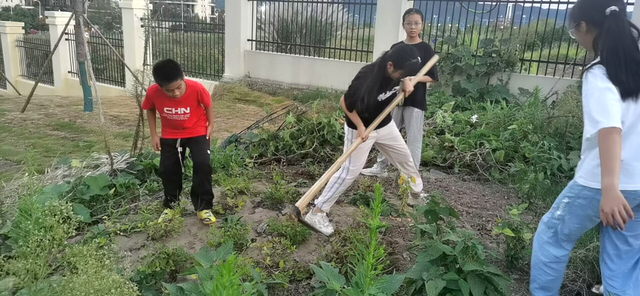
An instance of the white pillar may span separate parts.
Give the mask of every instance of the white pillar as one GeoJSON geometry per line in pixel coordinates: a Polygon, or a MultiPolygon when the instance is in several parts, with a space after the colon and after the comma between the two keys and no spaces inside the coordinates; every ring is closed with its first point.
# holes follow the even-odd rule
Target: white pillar
{"type": "MultiPolygon", "coordinates": [[[[20,35],[24,34],[24,23],[20,22],[14,22],[0,21],[0,41],[2,45],[2,49],[4,64],[4,70],[7,80],[16,85],[18,79],[20,74],[19,61],[19,55],[16,41],[20,35]]],[[[18,94],[7,84],[7,91],[11,94],[18,94]]]]}
{"type": "Polygon", "coordinates": [[[632,14],[631,20],[636,26],[640,26],[640,5],[637,10],[634,4],[633,8],[634,7],[632,14]]]}
{"type": "MultiPolygon", "coordinates": [[[[53,54],[51,62],[53,70],[54,83],[56,94],[61,95],[67,93],[67,78],[70,78],[71,62],[76,60],[70,58],[70,45],[64,36],[57,49],[53,54]]],[[[50,11],[46,11],[45,16],[47,17],[46,22],[49,26],[50,44],[51,42],[52,49],[61,34],[64,34],[64,27],[72,14],[71,12],[50,11]]],[[[67,30],[72,29],[75,24],[75,20],[72,20],[67,30]]]]}
{"type": "Polygon", "coordinates": [[[375,35],[374,39],[373,60],[377,59],[383,52],[388,50],[395,43],[404,39],[406,35],[402,27],[402,16],[407,9],[413,7],[413,1],[403,0],[384,0],[377,2],[376,12],[375,35]]]}
{"type": "MultiPolygon", "coordinates": [[[[144,30],[142,27],[143,23],[142,18],[146,17],[147,7],[145,0],[122,0],[119,5],[122,11],[123,42],[124,48],[124,60],[133,71],[144,70],[144,30]]],[[[134,89],[136,82],[132,75],[126,69],[126,89],[130,90],[134,89]]]]}
{"type": "Polygon", "coordinates": [[[225,72],[223,76],[224,80],[230,80],[242,78],[246,74],[245,69],[245,51],[250,49],[250,43],[247,41],[251,35],[252,26],[251,12],[252,5],[257,5],[255,1],[250,2],[246,0],[234,0],[226,2],[225,11],[225,72]]]}

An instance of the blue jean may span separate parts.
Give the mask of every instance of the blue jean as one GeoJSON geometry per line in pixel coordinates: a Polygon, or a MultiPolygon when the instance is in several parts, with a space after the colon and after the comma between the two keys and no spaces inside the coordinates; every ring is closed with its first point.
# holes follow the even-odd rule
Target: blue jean
{"type": "Polygon", "coordinates": [[[625,231],[615,231],[609,227],[603,227],[600,220],[599,210],[602,190],[585,187],[572,180],[556,200],[550,210],[543,217],[540,222],[533,241],[533,250],[531,264],[530,292],[534,296],[555,296],[559,294],[570,252],[579,238],[587,231],[599,224],[600,228],[600,264],[605,295],[628,296],[635,296],[640,295],[640,191],[621,191],[635,214],[635,220],[630,220],[625,226],[625,231]]]}

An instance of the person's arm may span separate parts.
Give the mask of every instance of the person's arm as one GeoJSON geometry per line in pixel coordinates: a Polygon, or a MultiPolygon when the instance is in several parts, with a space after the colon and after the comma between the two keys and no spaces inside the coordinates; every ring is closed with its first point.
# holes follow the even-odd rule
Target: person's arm
{"type": "Polygon", "coordinates": [[[212,104],[208,105],[210,106],[205,107],[208,124],[207,129],[207,134],[206,138],[210,140],[212,136],[214,127],[214,113],[212,104]]]}
{"type": "Polygon", "coordinates": [[[156,110],[154,109],[147,109],[146,112],[149,125],[152,147],[155,151],[159,151],[161,150],[159,137],[157,133],[157,129],[156,110]]]}
{"type": "Polygon", "coordinates": [[[598,139],[599,153],[601,165],[601,185],[603,191],[615,190],[619,190],[620,165],[621,159],[621,142],[622,138],[621,133],[621,129],[613,127],[611,128],[607,128],[601,129],[598,133],[598,139]]]}
{"type": "Polygon", "coordinates": [[[601,188],[600,217],[604,226],[608,226],[615,230],[624,230],[629,219],[634,219],[633,213],[619,187],[621,161],[622,121],[623,104],[619,92],[606,75],[606,70],[601,66],[596,66],[586,71],[583,80],[582,101],[584,117],[584,136],[588,138],[597,137],[599,152],[601,188]]]}
{"type": "Polygon", "coordinates": [[[340,105],[345,113],[352,122],[356,125],[357,129],[357,137],[362,138],[363,142],[367,140],[369,136],[365,136],[365,133],[366,129],[361,119],[354,108],[353,111],[349,111],[346,105],[345,98],[343,95],[340,100],[340,105]]]}

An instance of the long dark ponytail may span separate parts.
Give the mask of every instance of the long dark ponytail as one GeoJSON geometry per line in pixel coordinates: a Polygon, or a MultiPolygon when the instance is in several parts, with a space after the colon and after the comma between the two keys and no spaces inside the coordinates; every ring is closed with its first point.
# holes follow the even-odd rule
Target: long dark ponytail
{"type": "Polygon", "coordinates": [[[373,68],[372,72],[358,92],[358,99],[356,107],[357,114],[366,115],[370,110],[380,91],[380,86],[384,79],[388,77],[387,65],[390,61],[392,63],[395,71],[401,71],[400,77],[392,85],[398,85],[401,78],[415,75],[420,69],[421,62],[417,50],[410,45],[406,44],[401,44],[385,52],[374,62],[368,66],[373,68]]]}
{"type": "Polygon", "coordinates": [[[577,24],[584,22],[588,27],[595,28],[598,32],[594,38],[593,45],[595,56],[601,59],[595,64],[601,64],[605,69],[610,80],[618,89],[623,100],[631,99],[636,101],[640,95],[640,29],[626,18],[626,3],[622,0],[579,0],[571,10],[570,17],[572,23],[577,24]]]}

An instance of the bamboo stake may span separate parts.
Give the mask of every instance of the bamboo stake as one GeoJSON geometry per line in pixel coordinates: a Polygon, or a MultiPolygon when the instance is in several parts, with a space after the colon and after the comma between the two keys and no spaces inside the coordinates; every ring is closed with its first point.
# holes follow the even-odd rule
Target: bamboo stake
{"type": "Polygon", "coordinates": [[[2,76],[1,78],[5,80],[14,90],[21,98],[22,96],[22,95],[12,82],[7,78],[4,72],[0,70],[0,76],[2,76]]]}

